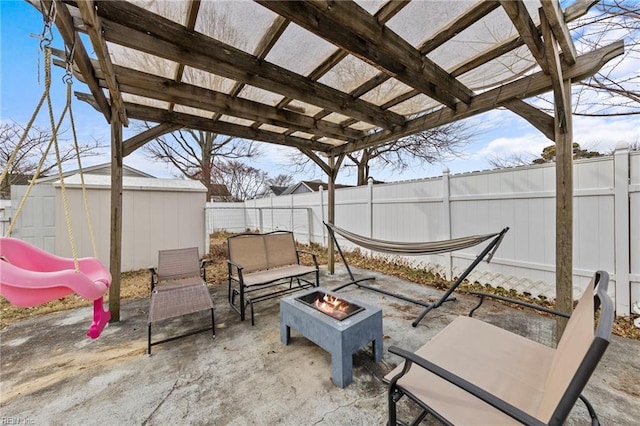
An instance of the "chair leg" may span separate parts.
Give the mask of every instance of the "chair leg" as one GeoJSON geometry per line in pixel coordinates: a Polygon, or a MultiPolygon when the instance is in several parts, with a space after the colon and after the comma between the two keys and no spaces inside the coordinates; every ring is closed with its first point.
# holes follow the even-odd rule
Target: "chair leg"
{"type": "Polygon", "coordinates": [[[211,308],[211,312],[212,328],[212,336],[214,339],[216,338],[215,325],[214,308],[211,308]]]}
{"type": "Polygon", "coordinates": [[[150,355],[151,355],[151,323],[148,323],[148,337],[147,354],[150,355]]]}

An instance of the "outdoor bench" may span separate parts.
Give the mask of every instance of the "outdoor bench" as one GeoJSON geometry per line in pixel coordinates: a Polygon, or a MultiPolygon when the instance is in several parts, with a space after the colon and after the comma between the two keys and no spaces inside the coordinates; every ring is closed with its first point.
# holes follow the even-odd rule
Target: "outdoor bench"
{"type": "Polygon", "coordinates": [[[231,307],[240,314],[241,320],[245,320],[246,306],[251,308],[251,324],[255,325],[253,304],[259,302],[304,289],[319,286],[319,269],[316,254],[296,249],[293,233],[288,231],[275,231],[270,233],[260,234],[240,234],[228,238],[228,296],[231,307]],[[300,253],[304,253],[312,257],[314,266],[308,266],[300,264],[300,253]],[[313,282],[302,277],[310,274],[315,274],[313,282]],[[283,280],[289,280],[289,286],[282,288],[283,280]],[[297,285],[294,286],[294,278],[297,285]],[[236,305],[236,296],[238,300],[236,305]]]}

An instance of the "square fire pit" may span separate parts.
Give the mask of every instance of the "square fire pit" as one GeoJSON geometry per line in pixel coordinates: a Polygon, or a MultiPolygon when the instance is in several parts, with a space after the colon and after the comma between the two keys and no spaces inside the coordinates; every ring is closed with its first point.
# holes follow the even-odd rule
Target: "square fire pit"
{"type": "Polygon", "coordinates": [[[349,298],[322,288],[311,288],[299,296],[292,296],[281,299],[280,304],[280,316],[281,338],[282,343],[288,345],[290,338],[290,329],[293,328],[302,335],[330,353],[332,358],[332,380],[338,386],[343,388],[352,382],[353,374],[353,354],[368,343],[372,341],[373,358],[377,363],[382,359],[383,351],[382,309],[349,298]],[[346,307],[328,309],[316,306],[324,303],[335,306],[339,303],[346,307]]]}

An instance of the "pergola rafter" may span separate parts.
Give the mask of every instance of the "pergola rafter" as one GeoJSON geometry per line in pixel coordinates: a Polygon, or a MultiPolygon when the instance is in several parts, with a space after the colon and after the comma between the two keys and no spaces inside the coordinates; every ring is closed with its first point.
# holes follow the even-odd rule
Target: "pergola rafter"
{"type": "MultiPolygon", "coordinates": [[[[595,74],[606,62],[623,53],[622,41],[581,55],[575,49],[568,23],[587,13],[595,0],[576,0],[562,11],[558,0],[504,0],[435,2],[393,0],[378,2],[316,0],[300,1],[250,1],[218,2],[194,0],[156,0],[142,8],[129,1],[65,0],[29,0],[36,8],[57,6],[56,24],[69,51],[73,46],[74,71],[88,86],[91,94],[76,94],[101,112],[112,127],[112,286],[110,299],[119,300],[119,236],[121,221],[121,177],[122,158],[162,134],[184,127],[291,147],[305,154],[329,176],[329,221],[334,221],[333,193],[337,172],[348,154],[502,107],[518,114],[559,145],[558,182],[557,227],[571,227],[570,206],[571,142],[571,83],[595,74]],[[553,117],[526,102],[527,98],[553,91],[556,112],[553,117]],[[122,127],[130,118],[158,124],[123,142],[122,127]],[[225,34],[212,36],[205,19],[214,19],[225,34]],[[79,34],[88,34],[95,57],[90,58],[79,34]]],[[[557,289],[571,289],[571,234],[557,232],[557,289]]],[[[564,300],[561,309],[571,310],[564,300]]]]}

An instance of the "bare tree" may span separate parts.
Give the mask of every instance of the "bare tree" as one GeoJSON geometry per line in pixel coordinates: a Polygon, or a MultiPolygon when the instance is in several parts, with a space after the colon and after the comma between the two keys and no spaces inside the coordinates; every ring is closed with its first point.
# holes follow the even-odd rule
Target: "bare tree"
{"type": "MultiPolygon", "coordinates": [[[[378,171],[389,168],[400,173],[412,166],[426,163],[433,164],[454,157],[459,156],[463,147],[472,141],[475,135],[464,122],[455,122],[450,124],[422,132],[372,148],[368,148],[346,155],[350,162],[345,162],[343,168],[355,168],[357,172],[357,185],[366,185],[372,174],[370,170],[374,169],[378,171]]],[[[293,173],[308,173],[312,163],[307,157],[300,153],[294,153],[289,156],[289,167],[293,169],[293,173]]]]}
{"type": "Polygon", "coordinates": [[[183,129],[158,138],[143,147],[147,157],[173,165],[184,177],[200,180],[207,189],[207,200],[214,194],[213,184],[220,183],[218,177],[222,171],[219,167],[226,168],[224,160],[234,160],[255,157],[260,153],[254,142],[239,139],[210,132],[187,129],[183,129]]]}
{"type": "Polygon", "coordinates": [[[487,158],[487,161],[491,167],[500,169],[501,168],[505,168],[523,166],[532,164],[533,159],[533,155],[526,153],[509,153],[511,154],[499,155],[492,155],[487,158]]]}
{"type": "Polygon", "coordinates": [[[260,194],[263,193],[270,179],[267,172],[255,168],[236,160],[220,161],[214,169],[212,177],[216,183],[225,185],[235,200],[242,201],[247,199],[254,198],[260,194]]]}
{"type": "Polygon", "coordinates": [[[284,174],[280,174],[273,178],[269,178],[266,183],[270,186],[288,187],[294,183],[293,177],[290,175],[284,174]]]}
{"type": "MultiPolygon", "coordinates": [[[[26,184],[35,173],[38,165],[45,153],[46,148],[52,137],[51,131],[34,126],[29,131],[11,164],[7,164],[24,133],[24,127],[15,123],[0,123],[0,170],[5,170],[8,166],[6,178],[0,184],[0,198],[10,198],[10,185],[15,184],[26,184]]],[[[57,136],[60,149],[61,164],[77,157],[74,145],[61,138],[61,132],[57,136]]],[[[99,155],[99,149],[103,147],[99,141],[95,140],[89,143],[79,144],[78,148],[81,158],[99,155]]],[[[40,170],[40,176],[46,176],[57,171],[57,161],[54,154],[50,151],[40,170]]],[[[78,166],[74,163],[71,167],[78,166]]]]}
{"type": "MultiPolygon", "coordinates": [[[[579,82],[574,85],[573,115],[598,117],[640,115],[640,74],[637,69],[640,58],[640,3],[636,0],[601,0],[590,13],[570,24],[577,36],[574,41],[578,51],[587,52],[603,46],[621,38],[625,40],[625,54],[611,60],[592,77],[579,82]]],[[[546,109],[553,111],[552,98],[545,97],[546,109]]]]}

